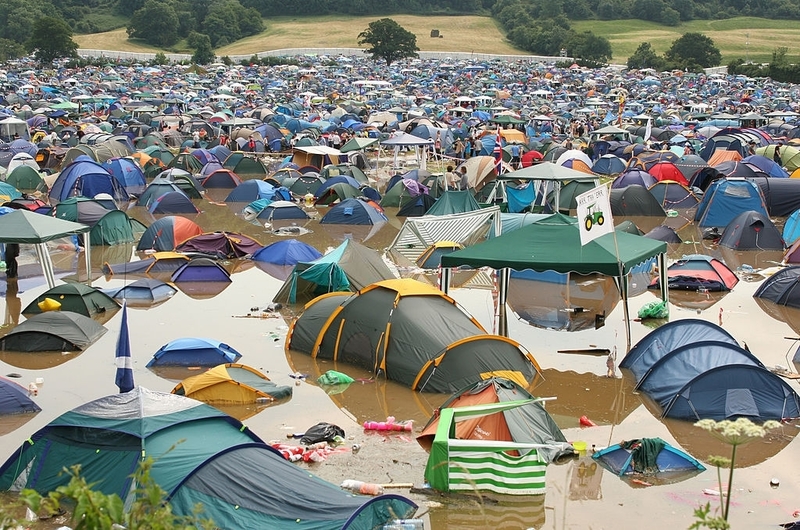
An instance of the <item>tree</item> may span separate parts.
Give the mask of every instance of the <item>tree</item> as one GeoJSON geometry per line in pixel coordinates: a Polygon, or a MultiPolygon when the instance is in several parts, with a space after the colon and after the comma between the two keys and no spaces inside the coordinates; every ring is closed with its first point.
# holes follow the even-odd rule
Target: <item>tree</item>
{"type": "Polygon", "coordinates": [[[176,12],[172,5],[154,0],[147,0],[142,8],[136,11],[130,21],[127,30],[129,38],[139,38],[150,44],[161,47],[171,46],[178,41],[178,34],[179,20],[176,12]]]}
{"type": "Polygon", "coordinates": [[[191,60],[196,64],[202,65],[213,63],[216,57],[214,53],[210,38],[208,35],[192,32],[187,39],[187,44],[195,50],[191,60]]]}
{"type": "Polygon", "coordinates": [[[630,69],[638,69],[651,68],[659,71],[664,69],[665,60],[659,57],[653,49],[649,42],[643,42],[627,60],[627,67],[630,69]]]}
{"type": "Polygon", "coordinates": [[[9,39],[0,38],[0,62],[5,62],[10,60],[19,58],[25,55],[25,48],[17,42],[9,39]]]}
{"type": "Polygon", "coordinates": [[[370,23],[367,29],[358,35],[358,44],[371,46],[364,51],[371,54],[373,59],[384,59],[388,66],[393,62],[399,59],[409,57],[417,57],[419,49],[416,44],[416,36],[403,28],[392,19],[385,18],[370,23]]]}
{"type": "Polygon", "coordinates": [[[571,32],[565,41],[564,46],[567,50],[567,55],[574,57],[599,63],[606,63],[612,58],[612,48],[610,42],[607,38],[596,35],[589,31],[580,33],[571,32]]]}
{"type": "Polygon", "coordinates": [[[36,58],[42,65],[51,63],[55,59],[63,57],[76,57],[78,46],[72,38],[73,32],[67,23],[60,19],[49,17],[41,17],[34,22],[29,39],[26,44],[27,49],[34,54],[36,58]]]}
{"type": "Polygon", "coordinates": [[[695,70],[699,68],[706,68],[717,66],[721,63],[722,57],[720,51],[714,44],[712,39],[700,33],[687,33],[675,40],[670,48],[665,54],[665,58],[676,65],[683,68],[689,68],[695,70]]]}

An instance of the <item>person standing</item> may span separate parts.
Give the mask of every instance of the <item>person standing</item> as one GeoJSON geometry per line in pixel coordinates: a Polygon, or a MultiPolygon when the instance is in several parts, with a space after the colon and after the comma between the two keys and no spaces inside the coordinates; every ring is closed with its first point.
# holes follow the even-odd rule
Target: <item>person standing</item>
{"type": "Polygon", "coordinates": [[[462,191],[469,189],[469,181],[467,173],[467,169],[464,165],[460,169],[461,173],[459,183],[458,189],[462,191]]]}
{"type": "Polygon", "coordinates": [[[483,145],[481,140],[480,137],[476,137],[474,140],[473,146],[473,150],[474,156],[481,156],[482,151],[483,149],[483,145]]]}
{"type": "Polygon", "coordinates": [[[512,144],[510,147],[510,152],[511,156],[510,161],[510,165],[515,169],[520,169],[521,157],[521,149],[520,145],[516,144],[512,144]]]}
{"type": "Polygon", "coordinates": [[[200,135],[198,130],[194,130],[192,133],[193,148],[198,149],[200,148],[200,135]]]}
{"type": "Polygon", "coordinates": [[[779,141],[775,147],[775,148],[773,156],[773,161],[777,164],[782,167],[783,166],[782,161],[782,159],[780,151],[781,147],[783,144],[779,141]]]}
{"type": "Polygon", "coordinates": [[[5,248],[6,277],[10,279],[17,278],[18,274],[18,269],[17,258],[20,252],[19,244],[13,243],[6,243],[5,248]]]}

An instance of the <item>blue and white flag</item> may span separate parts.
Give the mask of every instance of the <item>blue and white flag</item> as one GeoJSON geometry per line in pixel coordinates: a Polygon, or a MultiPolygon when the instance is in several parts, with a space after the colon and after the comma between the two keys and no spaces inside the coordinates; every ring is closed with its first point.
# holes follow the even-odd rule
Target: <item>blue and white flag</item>
{"type": "Polygon", "coordinates": [[[121,326],[116,349],[116,373],[115,384],[119,387],[120,393],[125,393],[134,389],[134,380],[132,366],[131,350],[130,345],[127,318],[127,306],[125,301],[123,301],[121,326]]]}

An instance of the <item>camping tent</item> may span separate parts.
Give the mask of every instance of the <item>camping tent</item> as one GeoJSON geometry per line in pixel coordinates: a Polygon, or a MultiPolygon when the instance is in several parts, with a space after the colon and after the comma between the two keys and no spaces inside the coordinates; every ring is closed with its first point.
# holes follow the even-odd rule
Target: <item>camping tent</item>
{"type": "Polygon", "coordinates": [[[154,355],[146,367],[157,366],[215,366],[227,363],[233,363],[241,359],[241,354],[228,345],[216,340],[204,338],[182,338],[173,340],[160,348],[154,355]]]}
{"type": "Polygon", "coordinates": [[[0,417],[9,415],[35,413],[42,410],[30,397],[28,390],[15,382],[0,376],[0,417]]]}
{"type": "Polygon", "coordinates": [[[656,198],[645,187],[637,185],[631,185],[624,188],[614,188],[610,190],[610,203],[613,216],[629,216],[666,217],[666,214],[662,206],[656,198]]]}
{"type": "Polygon", "coordinates": [[[0,339],[0,350],[5,351],[37,352],[42,351],[70,351],[83,350],[93,343],[108,330],[90,318],[79,314],[67,311],[52,311],[35,315],[18,325],[9,333],[0,339]]]}
{"type": "Polygon", "coordinates": [[[172,390],[173,394],[183,395],[210,404],[229,404],[240,403],[244,404],[283,399],[292,396],[292,386],[280,386],[272,382],[261,372],[244,364],[226,363],[214,367],[203,373],[185,379],[172,390]]]}
{"type": "Polygon", "coordinates": [[[786,247],[780,231],[768,217],[756,211],[747,211],[739,214],[732,221],[726,225],[719,242],[719,246],[740,250],[782,250],[786,247]]]}
{"type": "Polygon", "coordinates": [[[203,505],[203,515],[213,519],[215,526],[225,530],[244,528],[296,528],[300,530],[366,530],[379,527],[397,517],[411,517],[417,508],[415,504],[398,495],[386,495],[371,499],[350,494],[285,460],[277,451],[266,445],[243,424],[209,405],[181,396],[152,391],[139,387],[129,392],[103,397],[65,413],[31,436],[0,468],[0,490],[33,489],[44,495],[69,482],[71,476],[62,472],[63,468],[81,464],[81,476],[103,494],[117,494],[127,503],[131,502],[137,485],[132,474],[144,457],[153,457],[150,477],[165,493],[175,514],[192,517],[198,504],[203,505]]]}
{"type": "Polygon", "coordinates": [[[575,452],[541,402],[535,400],[527,390],[510,380],[499,377],[492,377],[474,383],[450,396],[433,414],[416,439],[423,448],[430,452],[439,423],[439,413],[440,409],[513,401],[522,399],[531,400],[528,404],[489,415],[475,417],[456,423],[455,438],[460,439],[487,440],[545,444],[553,450],[542,450],[538,453],[549,463],[556,459],[562,454],[571,454],[575,452]]]}
{"type": "Polygon", "coordinates": [[[406,385],[414,390],[434,392],[453,392],[480,378],[501,375],[527,386],[540,371],[535,359],[519,343],[507,338],[487,334],[474,318],[467,314],[450,298],[434,287],[412,279],[382,280],[343,298],[340,292],[319,297],[308,304],[300,318],[293,322],[287,340],[288,347],[319,358],[352,363],[406,385]],[[318,310],[314,307],[319,300],[323,302],[318,310]],[[340,301],[338,305],[331,307],[333,301],[340,301]]]}
{"type": "Polygon", "coordinates": [[[190,253],[194,252],[212,255],[216,257],[232,259],[250,255],[264,247],[260,243],[248,236],[239,233],[220,231],[216,232],[205,233],[193,236],[178,245],[177,250],[181,252],[190,253]]]}
{"type": "Polygon", "coordinates": [[[171,278],[172,282],[178,284],[184,282],[200,282],[231,283],[230,273],[221,265],[214,260],[207,258],[198,257],[186,262],[182,265],[172,274],[171,278]]]}
{"type": "Polygon", "coordinates": [[[373,225],[388,221],[383,212],[382,208],[372,201],[363,200],[358,198],[349,198],[340,202],[334,206],[324,215],[320,221],[321,224],[373,225]]]}
{"type": "Polygon", "coordinates": [[[126,300],[129,306],[144,306],[149,307],[163,302],[169,299],[177,292],[176,288],[159,280],[148,278],[141,278],[118,289],[112,289],[107,294],[116,300],[126,300]]]}
{"type": "MultiPolygon", "coordinates": [[[[695,291],[701,290],[710,291],[730,291],[739,281],[738,277],[721,261],[710,256],[702,255],[686,255],[669,266],[668,271],[668,288],[695,291]]],[[[650,288],[658,288],[658,281],[652,281],[650,288]]]]}
{"type": "Polygon", "coordinates": [[[792,266],[781,269],[762,283],[753,295],[756,298],[770,301],[776,304],[789,307],[800,308],[800,270],[800,266],[792,266]]]}
{"type": "Polygon", "coordinates": [[[77,283],[66,283],[54,287],[41,294],[22,310],[22,314],[27,316],[42,313],[42,308],[39,304],[49,298],[58,302],[61,310],[77,313],[88,317],[108,311],[115,311],[121,306],[104,292],[83,284],[77,283]]]}
{"type": "Polygon", "coordinates": [[[733,337],[722,328],[712,323],[698,319],[682,319],[667,323],[652,331],[637,343],[620,362],[619,366],[631,371],[638,382],[656,361],[671,351],[685,345],[703,341],[711,341],[724,342],[734,345],[738,345],[733,337]]]}
{"type": "Polygon", "coordinates": [[[273,298],[273,302],[292,303],[309,300],[318,294],[337,291],[358,290],[378,281],[394,278],[394,275],[377,252],[354,241],[347,239],[334,250],[316,260],[297,262],[291,274],[273,298]]]}
{"type": "Polygon", "coordinates": [[[697,208],[694,219],[700,227],[725,227],[739,214],[746,211],[756,211],[768,217],[767,209],[764,198],[758,186],[747,180],[717,179],[710,184],[697,208]]]}
{"type": "Polygon", "coordinates": [[[137,245],[137,250],[173,251],[180,244],[192,237],[203,233],[201,228],[193,221],[184,217],[178,216],[167,216],[157,220],[146,229],[142,235],[137,245]]]}

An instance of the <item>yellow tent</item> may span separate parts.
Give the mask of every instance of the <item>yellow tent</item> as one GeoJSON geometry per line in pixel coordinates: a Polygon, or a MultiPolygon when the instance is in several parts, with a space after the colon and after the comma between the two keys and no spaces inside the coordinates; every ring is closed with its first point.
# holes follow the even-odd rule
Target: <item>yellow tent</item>
{"type": "Polygon", "coordinates": [[[282,399],[292,395],[292,386],[279,386],[269,380],[264,374],[253,368],[242,364],[228,363],[212,368],[202,374],[185,379],[172,390],[173,394],[183,395],[210,404],[240,404],[265,403],[282,399]]]}

